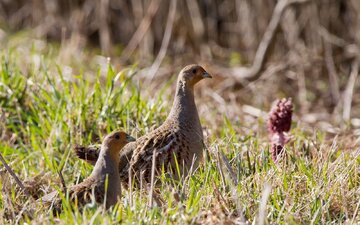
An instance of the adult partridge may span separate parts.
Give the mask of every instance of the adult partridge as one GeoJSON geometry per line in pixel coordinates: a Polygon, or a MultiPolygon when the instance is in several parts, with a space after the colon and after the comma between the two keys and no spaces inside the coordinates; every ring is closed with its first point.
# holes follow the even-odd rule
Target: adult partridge
{"type": "MultiPolygon", "coordinates": [[[[105,201],[106,208],[108,208],[116,203],[121,194],[121,188],[118,165],[119,167],[119,153],[127,143],[134,141],[136,140],[129,135],[121,131],[114,131],[105,137],[102,143],[98,159],[90,176],[80,183],[67,189],[70,201],[77,201],[78,205],[82,205],[91,202],[92,193],[94,194],[94,198],[97,203],[102,203],[105,201]]],[[[61,211],[61,200],[58,195],[57,190],[42,197],[41,201],[47,205],[52,204],[55,211],[61,211]]]]}
{"type": "MultiPolygon", "coordinates": [[[[202,79],[211,77],[200,65],[189,65],[182,69],[178,76],[175,96],[172,108],[166,120],[161,126],[149,133],[126,145],[120,155],[119,171],[121,180],[124,185],[127,185],[129,174],[129,168],[131,168],[131,172],[135,177],[135,181],[139,181],[141,177],[147,182],[150,182],[153,157],[155,160],[155,167],[156,171],[160,171],[163,165],[165,172],[169,172],[169,167],[177,176],[176,161],[181,170],[182,175],[186,175],[192,164],[195,168],[203,156],[203,133],[194,99],[194,86],[202,79]]],[[[79,158],[83,159],[93,164],[97,161],[98,155],[98,150],[92,147],[88,148],[86,147],[78,146],[75,151],[79,158]]]]}

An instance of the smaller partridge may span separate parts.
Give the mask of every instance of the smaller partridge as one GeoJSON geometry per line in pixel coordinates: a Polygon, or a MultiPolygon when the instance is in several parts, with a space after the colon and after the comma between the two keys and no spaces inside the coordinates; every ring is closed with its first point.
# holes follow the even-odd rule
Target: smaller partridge
{"type": "MultiPolygon", "coordinates": [[[[121,131],[114,131],[105,137],[102,143],[99,155],[91,175],[82,182],[67,189],[70,201],[77,202],[77,204],[81,206],[91,202],[92,200],[91,196],[94,195],[94,198],[97,203],[105,203],[106,208],[113,206],[118,200],[121,194],[121,188],[119,172],[119,154],[125,145],[130,142],[135,141],[135,139],[129,135],[121,131]]],[[[59,197],[58,192],[55,191],[42,197],[41,201],[46,204],[52,204],[55,211],[61,211],[61,200],[59,197]]]]}

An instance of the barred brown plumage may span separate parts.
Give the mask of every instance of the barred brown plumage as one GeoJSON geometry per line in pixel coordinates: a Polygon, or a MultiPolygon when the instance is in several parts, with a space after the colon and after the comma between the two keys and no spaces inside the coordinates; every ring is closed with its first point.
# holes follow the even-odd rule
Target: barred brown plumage
{"type": "MultiPolygon", "coordinates": [[[[195,64],[184,67],[178,75],[176,91],[172,108],[165,122],[158,128],[136,140],[136,142],[127,144],[124,149],[120,154],[120,163],[119,167],[120,177],[123,185],[127,186],[129,177],[129,168],[131,168],[131,173],[136,177],[135,181],[139,182],[141,172],[146,182],[150,181],[152,162],[154,152],[155,152],[156,168],[159,171],[164,163],[165,173],[176,168],[176,160],[180,166],[184,166],[181,171],[183,171],[185,176],[193,163],[195,167],[202,158],[203,148],[203,138],[202,129],[194,99],[194,85],[204,78],[212,78],[201,66],[195,64]]],[[[86,154],[85,148],[78,148],[74,150],[82,149],[82,152],[77,154],[80,158],[91,163],[96,161],[97,156],[91,152],[91,154],[86,154]]]]}

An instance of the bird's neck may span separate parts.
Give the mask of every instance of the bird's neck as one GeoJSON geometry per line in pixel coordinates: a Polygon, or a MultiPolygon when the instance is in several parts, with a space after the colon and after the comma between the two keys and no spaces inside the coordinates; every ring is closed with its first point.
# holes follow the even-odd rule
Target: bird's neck
{"type": "Polygon", "coordinates": [[[119,173],[119,155],[115,156],[113,152],[109,151],[109,149],[102,145],[100,154],[92,173],[91,176],[97,180],[102,186],[106,192],[106,209],[112,205],[116,204],[121,195],[121,187],[119,173]],[[107,186],[106,184],[107,181],[107,186]]]}
{"type": "Polygon", "coordinates": [[[112,154],[111,153],[107,147],[102,146],[101,149],[99,157],[94,167],[92,174],[92,176],[99,177],[108,175],[110,181],[110,177],[119,177],[118,170],[118,166],[119,162],[118,155],[117,157],[112,154]]]}
{"type": "Polygon", "coordinates": [[[182,82],[181,80],[177,82],[176,92],[172,108],[167,120],[175,120],[180,122],[181,123],[198,123],[199,119],[197,110],[194,99],[194,89],[193,85],[187,85],[183,80],[182,82]]]}

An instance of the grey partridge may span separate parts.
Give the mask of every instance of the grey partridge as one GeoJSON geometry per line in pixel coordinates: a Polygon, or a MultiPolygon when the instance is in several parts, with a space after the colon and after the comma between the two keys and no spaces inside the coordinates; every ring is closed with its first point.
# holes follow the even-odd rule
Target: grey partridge
{"type": "MultiPolygon", "coordinates": [[[[176,171],[176,160],[181,170],[182,175],[186,175],[191,166],[196,167],[203,155],[203,134],[194,98],[194,86],[202,79],[211,77],[200,65],[189,65],[182,69],[178,76],[175,96],[172,108],[166,120],[161,126],[149,133],[126,145],[120,155],[119,173],[122,182],[126,187],[129,177],[129,168],[131,168],[131,174],[135,175],[135,181],[139,181],[142,176],[146,182],[150,182],[152,163],[154,154],[156,172],[161,170],[163,164],[166,173],[170,167],[172,171],[176,171]]],[[[97,161],[98,151],[96,148],[89,148],[78,146],[75,151],[79,158],[83,159],[93,164],[97,161]]]]}
{"type": "MultiPolygon", "coordinates": [[[[119,153],[127,143],[134,141],[136,140],[134,138],[122,131],[114,131],[105,137],[102,143],[99,155],[91,175],[82,182],[67,189],[70,201],[76,201],[80,206],[85,204],[91,202],[92,192],[94,196],[96,203],[103,203],[105,199],[105,207],[108,208],[116,203],[121,194],[121,187],[118,167],[119,163],[119,153]],[[106,187],[106,181],[107,185],[107,190],[106,187]]],[[[46,204],[52,204],[55,211],[61,211],[61,200],[58,195],[57,190],[42,197],[41,201],[46,204]]]]}

